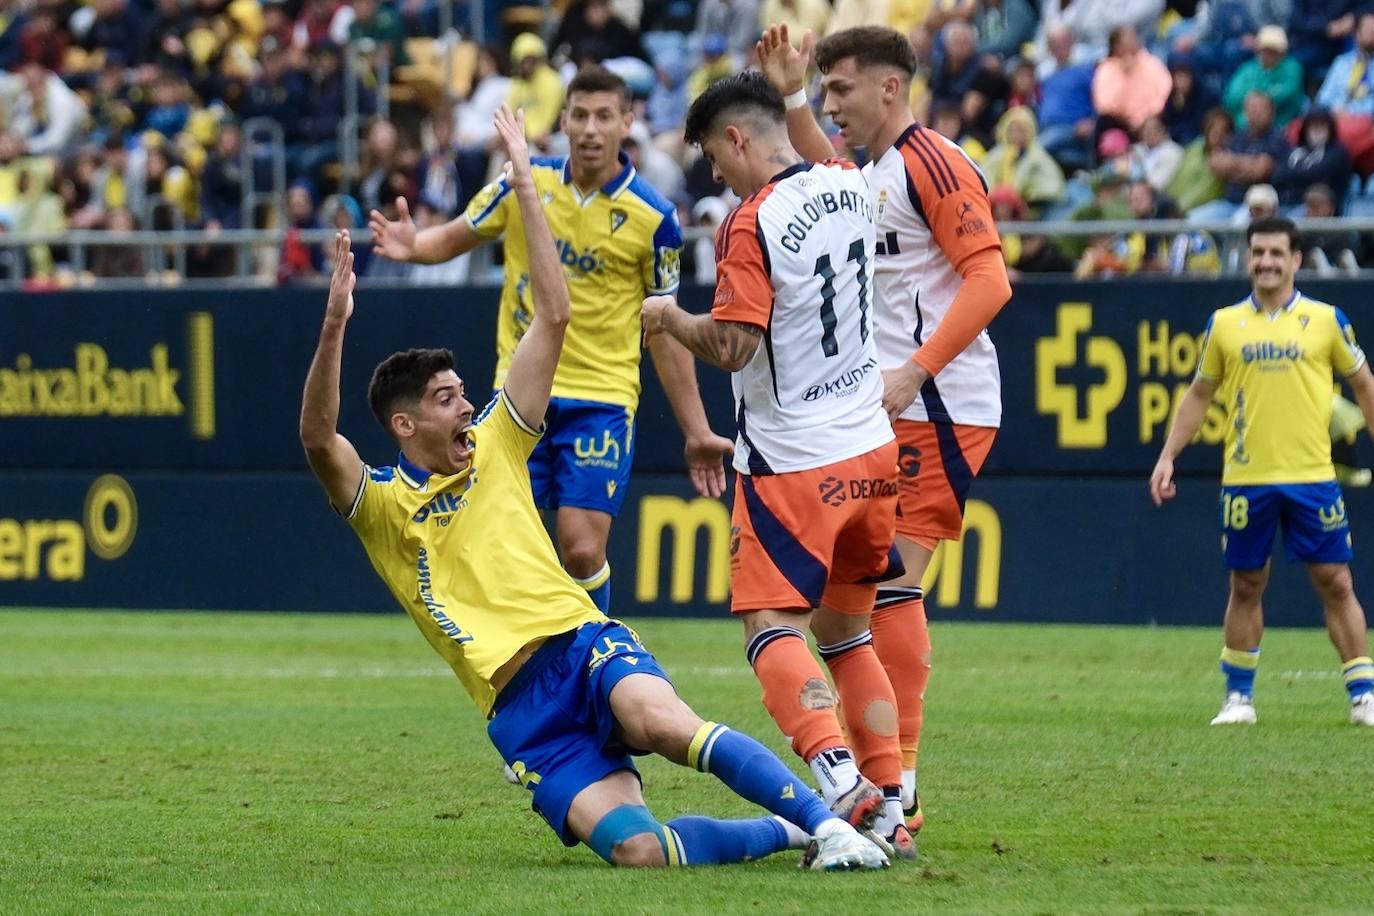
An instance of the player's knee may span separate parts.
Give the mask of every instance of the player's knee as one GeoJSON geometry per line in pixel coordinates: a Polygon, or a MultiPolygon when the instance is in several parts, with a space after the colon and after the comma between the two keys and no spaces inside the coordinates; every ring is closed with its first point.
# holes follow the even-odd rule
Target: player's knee
{"type": "Polygon", "coordinates": [[[641,833],[624,840],[613,848],[611,863],[618,867],[646,868],[663,867],[668,864],[661,841],[655,833],[641,833]]]}
{"type": "Polygon", "coordinates": [[[667,864],[664,830],[644,805],[622,805],[607,813],[595,826],[587,843],[597,855],[610,864],[625,867],[659,867],[667,864]]]}
{"type": "Polygon", "coordinates": [[[1313,567],[1311,575],[1315,587],[1326,604],[1343,603],[1353,595],[1353,581],[1348,567],[1343,565],[1313,567]]]}
{"type": "Polygon", "coordinates": [[[674,695],[671,699],[653,699],[643,705],[637,713],[632,731],[634,739],[643,746],[638,749],[654,752],[674,760],[679,760],[685,757],[687,747],[702,721],[683,701],[674,695]]]}
{"type": "Polygon", "coordinates": [[[563,546],[562,552],[564,565],[568,572],[575,577],[583,578],[596,574],[606,564],[605,545],[592,537],[578,537],[563,546]]]}

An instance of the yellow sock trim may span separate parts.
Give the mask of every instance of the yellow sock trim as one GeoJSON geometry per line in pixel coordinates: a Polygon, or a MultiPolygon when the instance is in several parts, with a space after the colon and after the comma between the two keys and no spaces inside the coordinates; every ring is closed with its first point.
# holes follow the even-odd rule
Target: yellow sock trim
{"type": "Polygon", "coordinates": [[[678,846],[678,841],[673,831],[665,825],[660,827],[663,832],[667,863],[669,867],[679,867],[684,864],[678,846]]]}
{"type": "Polygon", "coordinates": [[[611,575],[611,567],[607,561],[600,570],[588,577],[584,578],[573,577],[575,583],[585,590],[590,591],[599,587],[607,581],[611,575]]]}
{"type": "Polygon", "coordinates": [[[1362,680],[1374,678],[1374,660],[1367,656],[1353,658],[1343,664],[1341,669],[1344,676],[1344,680],[1348,683],[1358,680],[1362,680]]]}
{"type": "Polygon", "coordinates": [[[705,722],[697,730],[690,742],[687,754],[688,765],[701,772],[700,761],[700,756],[709,737],[718,724],[714,722],[705,722]]]}
{"type": "Polygon", "coordinates": [[[1259,654],[1237,649],[1223,648],[1221,655],[1221,661],[1235,667],[1255,670],[1259,662],[1259,654]]]}

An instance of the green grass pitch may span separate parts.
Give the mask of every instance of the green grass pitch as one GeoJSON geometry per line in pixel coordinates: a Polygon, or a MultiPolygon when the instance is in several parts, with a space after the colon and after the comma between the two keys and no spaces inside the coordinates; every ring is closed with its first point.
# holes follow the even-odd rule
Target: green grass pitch
{"type": "MultiPolygon", "coordinates": [[[[1369,911],[1374,907],[1374,733],[1349,726],[1333,653],[1319,630],[1269,632],[1257,692],[1261,724],[1251,729],[1209,729],[1220,696],[1216,630],[935,624],[936,670],[929,694],[921,776],[929,817],[920,860],[879,873],[829,875],[798,872],[796,852],[741,866],[670,872],[612,871],[584,848],[564,849],[529,807],[525,791],[505,784],[480,720],[455,680],[402,615],[360,616],[0,611],[0,913],[665,913],[1143,912],[1147,913],[1369,911]]],[[[635,624],[698,712],[755,734],[803,771],[762,709],[733,621],[642,621],[635,624]]],[[[747,817],[753,810],[711,779],[653,758],[644,765],[647,801],[661,819],[688,812],[747,817]]]]}

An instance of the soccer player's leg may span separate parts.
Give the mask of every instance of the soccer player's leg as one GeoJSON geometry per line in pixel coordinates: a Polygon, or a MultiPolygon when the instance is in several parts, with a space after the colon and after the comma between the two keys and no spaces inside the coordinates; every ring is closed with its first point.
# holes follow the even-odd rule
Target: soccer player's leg
{"type": "Polygon", "coordinates": [[[1227,486],[1222,488],[1219,505],[1224,561],[1230,572],[1230,588],[1224,622],[1224,642],[1220,666],[1225,679],[1225,695],[1221,711],[1211,720],[1212,725],[1253,724],[1256,720],[1253,693],[1263,631],[1262,597],[1269,578],[1269,559],[1280,516],[1281,504],[1277,489],[1271,486],[1227,486]]]}
{"type": "Polygon", "coordinates": [[[901,793],[902,761],[896,698],[888,675],[873,648],[870,618],[878,583],[901,576],[903,566],[893,543],[897,493],[895,474],[897,448],[895,443],[867,455],[858,457],[828,469],[847,484],[850,498],[844,508],[850,515],[835,542],[830,579],[812,624],[823,657],[835,682],[846,727],[862,773],[883,790],[884,810],[872,828],[903,858],[915,858],[916,846],[904,821],[901,793]]]}
{"type": "Polygon", "coordinates": [[[773,813],[775,817],[728,821],[699,817],[680,817],[666,824],[670,864],[719,864],[758,858],[784,849],[805,847],[814,834],[820,841],[820,867],[880,867],[882,857],[861,843],[850,826],[838,820],[812,791],[799,781],[774,754],[754,739],[717,723],[703,721],[678,695],[665,672],[630,629],[614,621],[599,628],[588,655],[589,695],[603,742],[608,746],[622,745],[636,752],[655,752],[675,762],[714,775],[739,795],[773,813]]]}
{"type": "Polygon", "coordinates": [[[849,812],[851,823],[869,824],[881,811],[881,794],[861,776],[853,755],[840,733],[835,695],[806,643],[811,610],[819,604],[829,576],[828,562],[838,528],[836,520],[816,511],[818,491],[814,471],[760,477],[738,474],[732,517],[733,534],[731,564],[732,610],[744,623],[747,657],[762,686],[763,704],[797,753],[811,768],[827,804],[833,806],[849,795],[856,796],[849,812]]]}
{"type": "Polygon", "coordinates": [[[1353,551],[1346,509],[1339,485],[1335,481],[1282,487],[1283,499],[1282,521],[1288,558],[1306,563],[1313,586],[1323,604],[1328,634],[1342,662],[1341,671],[1351,705],[1350,719],[1353,724],[1374,725],[1374,662],[1370,659],[1365,614],[1355,593],[1350,567],[1353,551]]]}
{"type": "Polygon", "coordinates": [[[894,425],[899,445],[897,543],[906,571],[902,577],[880,585],[872,621],[875,648],[887,671],[898,700],[899,726],[903,757],[903,801],[912,831],[919,831],[924,821],[916,784],[925,695],[931,671],[931,644],[921,584],[939,541],[961,538],[965,503],[971,484],[986,460],[996,436],[996,428],[901,420],[894,425]]]}
{"type": "Polygon", "coordinates": [[[611,570],[605,553],[612,521],[623,505],[633,461],[634,416],[626,406],[560,398],[560,422],[555,439],[558,499],[556,531],[561,559],[569,574],[585,589],[602,612],[611,612],[611,570]]]}

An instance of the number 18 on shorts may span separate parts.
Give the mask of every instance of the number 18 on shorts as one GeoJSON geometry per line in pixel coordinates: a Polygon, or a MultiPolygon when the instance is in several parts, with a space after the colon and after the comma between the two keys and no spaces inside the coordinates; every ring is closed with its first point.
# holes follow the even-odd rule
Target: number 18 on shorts
{"type": "Polygon", "coordinates": [[[1338,484],[1334,480],[1316,483],[1226,486],[1222,488],[1219,504],[1223,552],[1226,566],[1231,569],[1248,570],[1263,568],[1270,558],[1276,530],[1282,526],[1286,554],[1289,560],[1310,563],[1349,563],[1353,555],[1345,503],[1338,484]]]}

